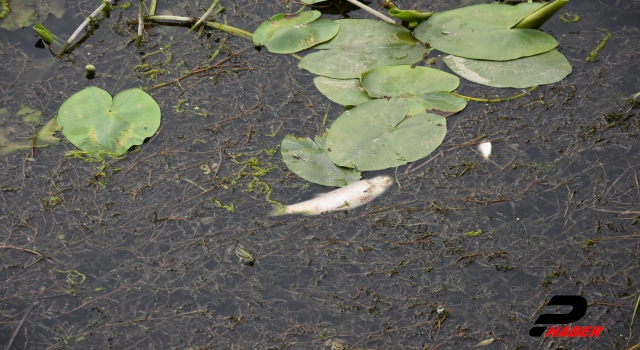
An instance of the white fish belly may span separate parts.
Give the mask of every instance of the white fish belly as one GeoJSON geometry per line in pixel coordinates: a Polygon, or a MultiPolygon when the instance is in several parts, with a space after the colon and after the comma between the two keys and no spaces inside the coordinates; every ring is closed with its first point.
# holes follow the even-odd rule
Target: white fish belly
{"type": "Polygon", "coordinates": [[[295,214],[297,213],[309,215],[315,215],[327,212],[342,210],[348,210],[368,203],[384,192],[388,188],[392,182],[391,178],[384,176],[380,176],[369,180],[362,180],[310,200],[296,204],[286,206],[281,214],[295,214]]]}

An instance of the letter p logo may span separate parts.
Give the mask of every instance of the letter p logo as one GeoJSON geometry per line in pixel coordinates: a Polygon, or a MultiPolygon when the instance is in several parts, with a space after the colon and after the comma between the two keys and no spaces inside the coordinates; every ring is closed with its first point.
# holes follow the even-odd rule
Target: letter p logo
{"type": "MultiPolygon", "coordinates": [[[[586,314],[587,306],[587,300],[580,296],[564,295],[559,295],[557,296],[553,296],[547,305],[551,306],[554,305],[562,305],[573,306],[571,312],[566,314],[543,314],[539,316],[535,322],[535,324],[563,324],[572,323],[578,321],[586,314]]],[[[546,329],[546,327],[532,327],[529,332],[529,336],[538,337],[542,335],[546,329]]]]}

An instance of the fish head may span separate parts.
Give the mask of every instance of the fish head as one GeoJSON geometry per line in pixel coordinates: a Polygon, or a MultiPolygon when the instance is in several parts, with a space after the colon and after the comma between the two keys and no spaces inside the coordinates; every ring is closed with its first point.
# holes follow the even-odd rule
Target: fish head
{"type": "Polygon", "coordinates": [[[368,182],[375,188],[374,192],[376,192],[376,195],[382,193],[388,189],[392,184],[393,180],[390,176],[382,175],[378,176],[371,179],[365,180],[368,182]]]}

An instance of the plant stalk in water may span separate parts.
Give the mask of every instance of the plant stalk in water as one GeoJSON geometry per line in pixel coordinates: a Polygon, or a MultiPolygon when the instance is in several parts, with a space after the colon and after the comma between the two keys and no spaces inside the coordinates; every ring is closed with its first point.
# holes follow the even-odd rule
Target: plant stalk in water
{"type": "Polygon", "coordinates": [[[471,97],[458,94],[454,92],[451,92],[452,95],[471,101],[479,102],[484,103],[492,103],[503,102],[523,97],[529,94],[534,91],[538,88],[538,86],[534,86],[529,90],[520,94],[513,96],[501,98],[483,98],[471,97]]]}
{"type": "Polygon", "coordinates": [[[213,11],[216,6],[220,3],[220,0],[215,0],[205,13],[200,18],[189,30],[189,31],[193,31],[197,30],[200,26],[207,18],[213,11]]]}
{"type": "Polygon", "coordinates": [[[149,10],[149,16],[151,16],[155,15],[156,8],[157,4],[157,0],[152,0],[149,10]]]}
{"type": "Polygon", "coordinates": [[[377,11],[372,9],[356,0],[347,0],[347,1],[373,15],[381,19],[386,22],[393,24],[397,23],[392,19],[377,11]]]}
{"type": "MultiPolygon", "coordinates": [[[[239,36],[244,38],[251,39],[252,33],[238,28],[223,24],[219,23],[211,22],[205,22],[205,25],[214,28],[239,36]]],[[[147,19],[150,20],[159,21],[166,20],[188,22],[193,22],[193,19],[189,17],[175,16],[171,16],[160,15],[156,16],[148,16],[147,19]]]]}
{"type": "Polygon", "coordinates": [[[104,0],[100,6],[90,15],[84,21],[76,30],[66,42],[62,48],[55,57],[61,56],[64,52],[75,39],[86,25],[107,6],[111,6],[111,0],[104,0]]]}
{"type": "Polygon", "coordinates": [[[136,46],[140,46],[142,41],[142,37],[144,26],[143,14],[144,12],[144,0],[139,0],[138,22],[138,30],[136,40],[136,46]]]}

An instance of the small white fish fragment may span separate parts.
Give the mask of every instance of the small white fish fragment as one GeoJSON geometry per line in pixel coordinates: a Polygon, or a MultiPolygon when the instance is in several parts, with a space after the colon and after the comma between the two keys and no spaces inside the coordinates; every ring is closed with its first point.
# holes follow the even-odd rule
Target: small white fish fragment
{"type": "Polygon", "coordinates": [[[484,142],[478,145],[478,150],[485,159],[489,159],[489,157],[491,154],[492,149],[492,145],[491,142],[484,142]]]}
{"type": "Polygon", "coordinates": [[[475,347],[478,347],[487,346],[491,344],[497,339],[494,338],[490,338],[492,339],[487,339],[482,341],[475,345],[475,347]]]}
{"type": "Polygon", "coordinates": [[[390,187],[393,182],[392,178],[388,176],[378,176],[371,179],[358,181],[344,187],[307,201],[282,207],[276,207],[271,214],[275,216],[289,214],[293,214],[316,215],[332,211],[347,210],[366,204],[370,202],[385,192],[390,187]]]}

